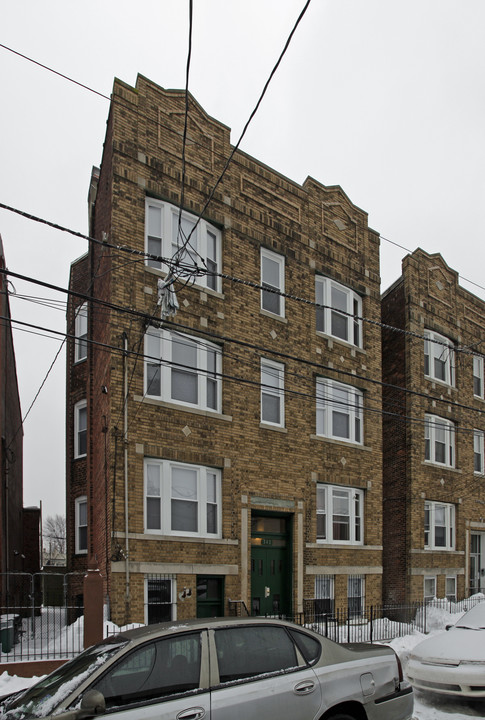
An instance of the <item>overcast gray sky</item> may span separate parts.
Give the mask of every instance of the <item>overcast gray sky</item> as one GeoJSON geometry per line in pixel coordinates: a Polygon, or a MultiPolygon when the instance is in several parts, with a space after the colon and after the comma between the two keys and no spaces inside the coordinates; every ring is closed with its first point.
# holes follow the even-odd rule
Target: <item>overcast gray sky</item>
{"type": "MultiPolygon", "coordinates": [[[[369,213],[369,224],[383,236],[381,256],[382,290],[399,277],[403,248],[441,252],[448,265],[460,273],[462,286],[485,298],[485,250],[485,0],[313,0],[243,142],[242,149],[301,184],[309,174],[326,185],[340,184],[353,202],[369,213]]],[[[2,104],[0,114],[0,202],[79,231],[87,232],[87,190],[92,166],[100,163],[109,102],[1,48],[2,104]]],[[[184,88],[188,39],[188,0],[85,0],[81,4],[62,0],[4,2],[1,10],[0,42],[108,96],[115,76],[133,85],[139,72],[166,88],[184,88]]],[[[305,0],[194,0],[193,46],[189,90],[208,113],[232,128],[232,142],[236,143],[305,0]]],[[[44,516],[64,512],[64,428],[65,356],[62,352],[24,425],[24,504],[43,505],[44,516]]],[[[0,210],[0,229],[9,271],[67,287],[70,262],[86,251],[86,242],[0,210]]],[[[25,415],[59,348],[62,336],[24,328],[14,332],[22,408],[25,415]]],[[[65,297],[14,279],[15,296],[10,299],[13,319],[60,332],[65,330],[65,297]]]]}

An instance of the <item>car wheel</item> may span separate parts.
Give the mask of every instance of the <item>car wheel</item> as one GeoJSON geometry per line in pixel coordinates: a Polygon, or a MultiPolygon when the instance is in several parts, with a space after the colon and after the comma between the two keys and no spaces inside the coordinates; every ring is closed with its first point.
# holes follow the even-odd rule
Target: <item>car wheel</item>
{"type": "Polygon", "coordinates": [[[328,718],[328,720],[356,720],[355,716],[351,715],[347,713],[338,713],[328,718]]]}

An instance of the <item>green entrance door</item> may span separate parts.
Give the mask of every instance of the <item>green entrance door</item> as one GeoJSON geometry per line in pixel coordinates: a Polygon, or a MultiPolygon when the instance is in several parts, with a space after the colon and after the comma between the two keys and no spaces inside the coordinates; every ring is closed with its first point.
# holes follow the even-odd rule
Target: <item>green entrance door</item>
{"type": "Polygon", "coordinates": [[[221,617],[224,616],[224,578],[217,576],[197,576],[197,618],[221,617]]]}
{"type": "Polygon", "coordinates": [[[287,518],[268,516],[256,516],[252,518],[251,587],[251,615],[278,615],[290,613],[291,598],[290,585],[290,566],[288,560],[288,553],[290,544],[288,540],[287,518]]]}

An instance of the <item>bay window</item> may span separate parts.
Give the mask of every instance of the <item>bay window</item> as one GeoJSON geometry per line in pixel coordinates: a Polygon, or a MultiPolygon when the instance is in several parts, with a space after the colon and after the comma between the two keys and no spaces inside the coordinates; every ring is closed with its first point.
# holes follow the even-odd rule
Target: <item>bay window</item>
{"type": "Polygon", "coordinates": [[[266,311],[281,317],[285,317],[285,297],[279,293],[284,293],[285,289],[285,260],[283,256],[275,253],[264,248],[261,248],[261,308],[266,311]]]}
{"type": "Polygon", "coordinates": [[[284,365],[263,359],[261,361],[261,422],[284,427],[284,365]]]}
{"type": "Polygon", "coordinates": [[[145,460],[145,527],[147,532],[156,532],[167,535],[176,535],[206,537],[221,537],[221,475],[220,470],[208,467],[162,460],[145,460]]]}
{"type": "Polygon", "coordinates": [[[323,333],[347,342],[358,347],[362,347],[362,297],[349,288],[327,277],[316,276],[315,283],[316,321],[316,330],[323,333]]]}
{"type": "Polygon", "coordinates": [[[424,548],[429,549],[436,550],[440,549],[445,550],[453,550],[455,546],[455,508],[453,504],[428,501],[426,501],[424,508],[425,513],[424,522],[424,548]]]}
{"type": "Polygon", "coordinates": [[[332,543],[363,544],[363,506],[364,496],[362,490],[346,487],[318,484],[317,489],[317,540],[332,543]]]}
{"type": "Polygon", "coordinates": [[[430,330],[424,331],[424,375],[433,380],[437,380],[450,386],[454,386],[454,348],[453,344],[448,338],[430,330]]]}
{"type": "Polygon", "coordinates": [[[362,415],[363,393],[354,387],[331,380],[325,379],[318,379],[316,383],[316,431],[317,435],[337,440],[358,444],[363,444],[363,430],[362,415]]]}
{"type": "MultiPolygon", "coordinates": [[[[147,197],[146,202],[145,240],[146,252],[170,260],[177,254],[178,261],[185,270],[197,272],[196,278],[197,283],[215,291],[221,291],[221,278],[216,274],[221,272],[221,231],[203,219],[185,211],[180,214],[180,208],[165,202],[147,197]]],[[[146,264],[151,267],[167,272],[169,265],[161,260],[147,259],[146,264]]]]}
{"type": "Polygon", "coordinates": [[[151,328],[145,336],[145,394],[149,397],[156,398],[189,407],[220,412],[222,406],[221,385],[222,352],[219,346],[198,338],[169,331],[151,328]]]}
{"type": "Polygon", "coordinates": [[[425,414],[425,460],[433,463],[450,467],[454,467],[455,426],[452,421],[433,415],[425,414]]]}
{"type": "Polygon", "coordinates": [[[87,302],[77,307],[75,313],[75,362],[79,362],[87,358],[87,344],[88,322],[88,313],[87,302]]]}

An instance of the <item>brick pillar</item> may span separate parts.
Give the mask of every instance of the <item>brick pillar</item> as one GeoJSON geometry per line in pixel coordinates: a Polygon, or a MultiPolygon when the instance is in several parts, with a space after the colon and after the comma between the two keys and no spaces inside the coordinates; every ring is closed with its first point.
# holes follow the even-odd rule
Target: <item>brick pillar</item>
{"type": "Polygon", "coordinates": [[[96,643],[100,642],[103,638],[103,579],[100,572],[95,563],[89,565],[87,573],[84,577],[84,583],[83,587],[84,597],[84,647],[85,649],[96,643]]]}

